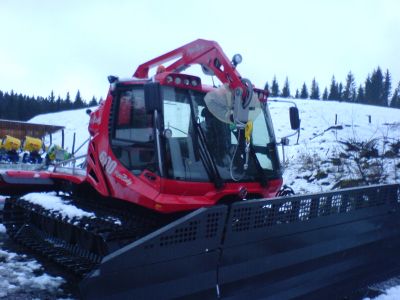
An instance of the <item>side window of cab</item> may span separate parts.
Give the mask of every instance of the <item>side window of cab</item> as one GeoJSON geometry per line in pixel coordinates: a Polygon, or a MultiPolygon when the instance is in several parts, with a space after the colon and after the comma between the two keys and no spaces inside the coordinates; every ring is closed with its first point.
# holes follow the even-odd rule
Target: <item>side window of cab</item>
{"type": "Polygon", "coordinates": [[[153,131],[152,118],[152,114],[147,114],[145,108],[144,91],[141,85],[136,87],[132,87],[128,90],[122,90],[116,98],[116,109],[115,113],[116,117],[114,128],[111,139],[112,148],[114,153],[121,163],[128,169],[135,174],[139,174],[145,169],[152,171],[156,171],[153,131]]]}

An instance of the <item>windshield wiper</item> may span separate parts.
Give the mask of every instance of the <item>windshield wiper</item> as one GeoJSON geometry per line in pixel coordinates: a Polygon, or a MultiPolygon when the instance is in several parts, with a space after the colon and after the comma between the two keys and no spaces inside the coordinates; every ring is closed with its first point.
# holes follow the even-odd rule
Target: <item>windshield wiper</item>
{"type": "Polygon", "coordinates": [[[267,178],[263,169],[257,157],[254,146],[251,142],[250,144],[250,153],[253,158],[254,158],[254,162],[256,167],[257,172],[259,181],[262,187],[268,186],[267,185],[267,178]]]}
{"type": "Polygon", "coordinates": [[[200,145],[199,149],[203,151],[200,153],[204,155],[203,162],[208,166],[207,168],[210,172],[210,178],[218,189],[222,187],[223,187],[223,183],[224,183],[220,175],[213,157],[210,152],[207,145],[205,138],[204,132],[200,125],[196,121],[195,128],[197,129],[198,137],[200,141],[200,145]]]}
{"type": "Polygon", "coordinates": [[[191,111],[190,116],[191,114],[191,120],[195,130],[194,149],[197,154],[196,156],[200,156],[201,159],[205,166],[206,171],[210,179],[214,184],[217,189],[222,188],[224,183],[220,175],[213,157],[210,152],[207,145],[203,129],[202,130],[201,126],[196,120],[194,113],[194,111],[192,95],[189,90],[189,96],[191,111]]]}

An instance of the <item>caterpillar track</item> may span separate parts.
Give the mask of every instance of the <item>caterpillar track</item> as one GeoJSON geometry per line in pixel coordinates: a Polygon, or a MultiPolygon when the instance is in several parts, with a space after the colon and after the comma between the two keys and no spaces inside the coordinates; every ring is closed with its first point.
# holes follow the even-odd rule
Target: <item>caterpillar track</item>
{"type": "Polygon", "coordinates": [[[91,214],[91,216],[71,217],[62,216],[61,212],[47,209],[42,206],[20,198],[7,198],[4,205],[4,218],[3,222],[7,229],[9,236],[17,242],[25,246],[44,257],[49,259],[80,278],[83,277],[99,264],[104,256],[132,242],[164,225],[171,217],[161,216],[136,208],[119,206],[108,207],[104,199],[76,198],[69,196],[63,196],[64,201],[91,214]]]}

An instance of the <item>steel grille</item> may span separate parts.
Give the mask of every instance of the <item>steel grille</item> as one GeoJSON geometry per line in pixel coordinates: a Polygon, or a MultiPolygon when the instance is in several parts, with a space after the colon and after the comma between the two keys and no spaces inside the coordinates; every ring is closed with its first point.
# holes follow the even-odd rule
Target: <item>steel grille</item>
{"type": "Polygon", "coordinates": [[[294,196],[282,198],[277,198],[266,201],[264,200],[258,200],[243,202],[233,208],[230,219],[232,230],[236,232],[248,231],[254,228],[258,228],[269,227],[281,224],[306,221],[317,217],[348,213],[359,209],[375,207],[392,202],[400,202],[400,193],[399,188],[395,185],[388,185],[377,187],[373,186],[362,189],[356,188],[336,191],[332,192],[302,196],[294,196]]]}

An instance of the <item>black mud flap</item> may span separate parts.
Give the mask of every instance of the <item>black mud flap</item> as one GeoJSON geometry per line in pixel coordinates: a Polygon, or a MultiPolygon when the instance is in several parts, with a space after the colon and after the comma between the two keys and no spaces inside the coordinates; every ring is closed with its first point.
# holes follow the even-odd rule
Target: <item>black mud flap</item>
{"type": "Polygon", "coordinates": [[[400,185],[386,185],[343,190],[327,193],[279,198],[268,200],[257,200],[238,202],[229,207],[221,206],[198,210],[135,242],[107,256],[99,267],[81,283],[82,297],[90,299],[166,299],[175,298],[208,299],[289,299],[297,298],[312,299],[341,299],[356,290],[386,277],[400,274],[400,185]]]}

